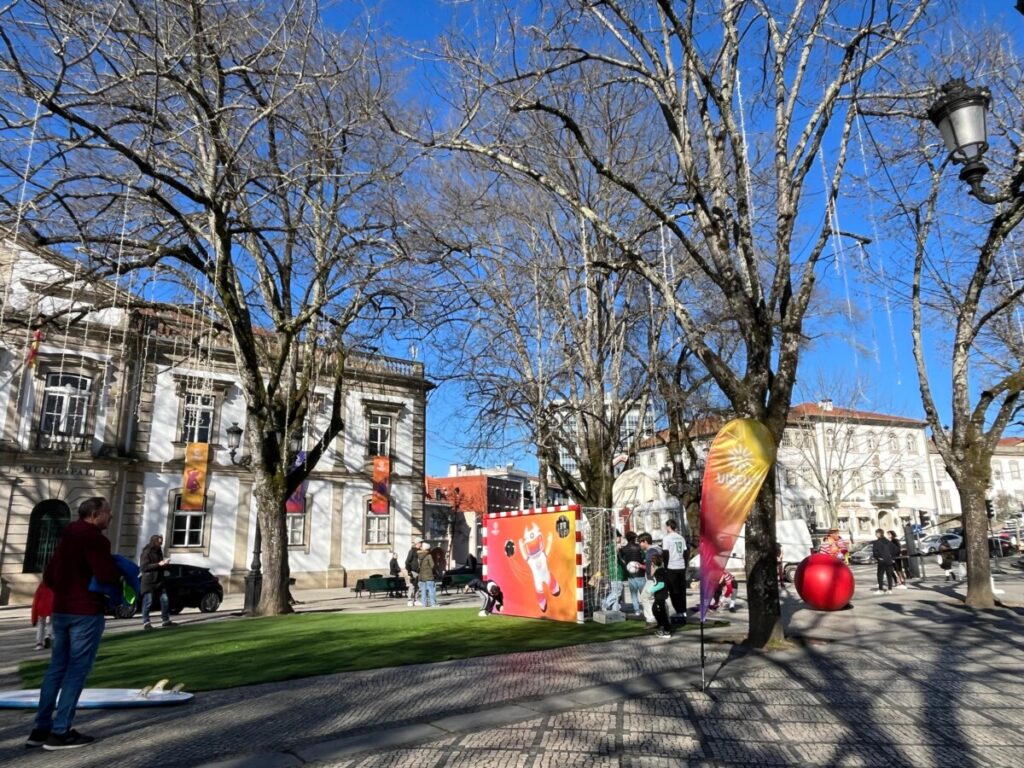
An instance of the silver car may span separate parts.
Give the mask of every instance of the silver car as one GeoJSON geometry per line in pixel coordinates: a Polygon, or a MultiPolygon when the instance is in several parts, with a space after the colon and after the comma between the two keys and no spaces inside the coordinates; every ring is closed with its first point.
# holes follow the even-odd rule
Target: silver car
{"type": "Polygon", "coordinates": [[[919,541],[918,546],[920,552],[927,554],[938,553],[940,546],[944,541],[951,549],[955,550],[959,548],[963,540],[960,535],[946,533],[948,534],[936,534],[927,536],[919,541]]]}

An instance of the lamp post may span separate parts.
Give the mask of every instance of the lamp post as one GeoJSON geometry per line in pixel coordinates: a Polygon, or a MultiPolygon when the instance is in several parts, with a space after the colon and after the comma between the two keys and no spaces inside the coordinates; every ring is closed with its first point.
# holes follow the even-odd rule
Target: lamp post
{"type": "Polygon", "coordinates": [[[991,93],[987,87],[971,87],[961,78],[956,78],[940,87],[941,95],[927,111],[929,118],[939,130],[953,163],[964,166],[958,177],[970,186],[970,194],[983,203],[991,205],[1007,202],[1024,194],[1020,189],[1009,188],[996,194],[989,193],[981,185],[988,168],[982,160],[989,146],[987,139],[987,110],[991,102],[991,93]]]}
{"type": "Polygon", "coordinates": [[[238,426],[237,422],[233,422],[231,426],[226,429],[229,453],[231,463],[236,465],[242,462],[236,459],[236,454],[240,446],[243,429],[238,426]]]}

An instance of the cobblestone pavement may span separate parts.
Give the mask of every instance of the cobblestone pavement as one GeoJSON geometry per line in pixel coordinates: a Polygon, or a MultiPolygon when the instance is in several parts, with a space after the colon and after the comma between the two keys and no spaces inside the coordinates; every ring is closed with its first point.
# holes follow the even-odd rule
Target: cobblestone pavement
{"type": "MultiPolygon", "coordinates": [[[[885,596],[855,595],[854,610],[825,615],[806,610],[792,597],[785,601],[788,632],[809,639],[795,649],[744,655],[728,644],[708,643],[709,689],[701,693],[697,633],[684,633],[667,642],[651,637],[542,652],[344,674],[201,694],[189,706],[162,710],[80,712],[75,726],[102,738],[96,745],[69,753],[43,753],[21,747],[31,724],[31,712],[0,711],[0,763],[30,766],[216,766],[227,768],[454,766],[560,768],[577,766],[665,768],[690,765],[1017,766],[1024,760],[1024,610],[1024,577],[1017,573],[999,577],[1007,607],[978,614],[959,607],[946,586],[927,583],[885,596]]],[[[6,641],[6,615],[0,612],[0,644],[6,641]]],[[[0,647],[0,664],[10,660],[0,647]]]]}

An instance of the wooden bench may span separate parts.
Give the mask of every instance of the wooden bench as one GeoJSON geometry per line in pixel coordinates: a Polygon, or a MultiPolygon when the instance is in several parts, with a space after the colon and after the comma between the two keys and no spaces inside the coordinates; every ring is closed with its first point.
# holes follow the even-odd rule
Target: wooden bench
{"type": "Polygon", "coordinates": [[[360,598],[363,591],[369,592],[371,597],[375,594],[379,592],[387,593],[387,597],[404,597],[408,589],[405,579],[401,577],[373,577],[357,580],[353,590],[360,598]]]}
{"type": "Polygon", "coordinates": [[[449,594],[447,590],[451,587],[461,591],[474,579],[480,578],[478,574],[472,573],[460,573],[458,574],[448,574],[443,577],[441,588],[443,594],[449,594]]]}

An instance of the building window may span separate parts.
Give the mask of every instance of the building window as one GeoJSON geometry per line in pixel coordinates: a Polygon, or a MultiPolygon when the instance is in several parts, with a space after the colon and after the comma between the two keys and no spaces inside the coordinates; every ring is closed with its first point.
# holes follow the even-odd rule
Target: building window
{"type": "Polygon", "coordinates": [[[193,511],[181,509],[182,496],[180,493],[175,495],[170,542],[171,547],[193,548],[203,546],[207,502],[204,496],[204,509],[193,511]]]}
{"type": "Polygon", "coordinates": [[[49,448],[75,447],[80,450],[85,446],[74,444],[84,441],[86,430],[92,381],[88,378],[77,374],[51,373],[46,376],[39,432],[39,447],[44,449],[49,448]]]}
{"type": "Polygon", "coordinates": [[[897,438],[895,432],[890,432],[888,436],[889,451],[894,454],[897,454],[899,451],[899,447],[897,438]]]}
{"type": "Polygon", "coordinates": [[[871,432],[868,432],[865,437],[865,448],[866,452],[871,453],[875,451],[877,443],[875,434],[871,432]]]}
{"type": "Polygon", "coordinates": [[[368,417],[369,424],[368,441],[368,448],[370,456],[391,456],[391,448],[392,416],[372,413],[368,417]]]}
{"type": "Polygon", "coordinates": [[[875,472],[872,477],[872,490],[875,495],[883,495],[885,492],[884,484],[881,473],[875,472]]]}
{"type": "Polygon", "coordinates": [[[367,499],[365,510],[365,536],[364,541],[366,546],[371,547],[385,546],[390,544],[390,514],[374,514],[372,510],[372,501],[367,499]]]}
{"type": "Polygon", "coordinates": [[[826,441],[828,445],[833,448],[836,447],[835,429],[830,428],[826,430],[826,441]]]}
{"type": "Polygon", "coordinates": [[[1010,478],[1018,481],[1021,477],[1020,469],[1019,465],[1017,461],[1009,461],[1009,470],[1010,478]]]}
{"type": "Polygon", "coordinates": [[[924,489],[922,479],[920,473],[914,472],[911,477],[913,493],[918,494],[923,493],[924,489]]]}
{"type": "Polygon", "coordinates": [[[992,479],[995,481],[1001,481],[1003,475],[1001,462],[995,460],[992,465],[992,479]]]}
{"type": "Polygon", "coordinates": [[[906,436],[906,453],[912,455],[917,454],[917,441],[914,435],[910,434],[906,436]]]}
{"type": "Polygon", "coordinates": [[[905,477],[902,472],[896,472],[894,475],[894,484],[895,490],[899,493],[906,493],[906,481],[905,477]]]}
{"type": "Polygon", "coordinates": [[[306,541],[305,537],[306,527],[306,513],[286,513],[287,539],[289,547],[304,547],[306,541]]]}
{"type": "Polygon", "coordinates": [[[941,511],[945,514],[952,514],[952,504],[950,492],[947,490],[941,490],[939,496],[941,511]]]}
{"type": "Polygon", "coordinates": [[[216,404],[216,397],[212,394],[202,394],[189,392],[184,394],[184,407],[181,436],[181,443],[210,443],[212,434],[216,404]]]}
{"type": "Polygon", "coordinates": [[[63,501],[52,499],[39,503],[33,510],[30,519],[23,573],[42,573],[49,561],[63,532],[71,517],[70,509],[63,501]]]}
{"type": "Polygon", "coordinates": [[[784,430],[781,440],[781,445],[784,447],[790,447],[792,444],[792,436],[790,430],[784,430]]]}

